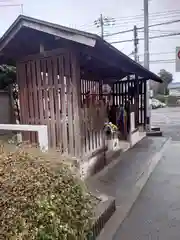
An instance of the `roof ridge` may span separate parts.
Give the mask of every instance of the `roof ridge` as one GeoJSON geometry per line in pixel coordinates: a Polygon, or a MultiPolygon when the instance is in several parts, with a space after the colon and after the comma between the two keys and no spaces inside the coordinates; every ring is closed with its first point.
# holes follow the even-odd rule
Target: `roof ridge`
{"type": "Polygon", "coordinates": [[[43,20],[36,18],[20,14],[16,19],[10,26],[3,35],[0,39],[0,42],[10,33],[15,26],[17,24],[24,20],[47,25],[51,26],[55,28],[61,28],[61,30],[68,31],[72,31],[73,33],[86,34],[87,36],[99,39],[101,39],[101,37],[96,34],[84,31],[78,29],[65,26],[55,23],[50,22],[45,20],[43,20]]]}

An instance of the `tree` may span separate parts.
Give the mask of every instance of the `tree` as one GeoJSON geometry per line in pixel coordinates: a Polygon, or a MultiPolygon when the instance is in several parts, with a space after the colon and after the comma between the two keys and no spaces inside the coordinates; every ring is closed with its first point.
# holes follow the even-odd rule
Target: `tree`
{"type": "Polygon", "coordinates": [[[167,88],[170,82],[171,83],[173,80],[173,75],[169,72],[164,69],[161,69],[159,73],[160,78],[162,79],[163,83],[159,84],[157,92],[160,94],[166,95],[167,93],[168,95],[168,88],[167,88]]]}
{"type": "Polygon", "coordinates": [[[16,81],[16,68],[14,66],[4,65],[0,65],[0,89],[5,89],[10,85],[15,83],[16,81]]]}

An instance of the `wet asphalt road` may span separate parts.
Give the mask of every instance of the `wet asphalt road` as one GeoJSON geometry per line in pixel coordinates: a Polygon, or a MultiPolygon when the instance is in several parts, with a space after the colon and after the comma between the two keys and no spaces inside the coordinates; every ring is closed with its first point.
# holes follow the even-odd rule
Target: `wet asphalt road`
{"type": "Polygon", "coordinates": [[[172,141],[180,141],[180,107],[176,107],[178,108],[161,108],[163,109],[152,110],[152,125],[155,126],[160,126],[161,130],[163,131],[163,135],[165,136],[172,137],[172,141]]]}
{"type": "Polygon", "coordinates": [[[152,174],[133,207],[129,214],[117,231],[113,240],[180,240],[180,108],[171,108],[169,109],[164,109],[154,110],[152,114],[153,124],[155,126],[160,126],[166,136],[172,137],[172,141],[166,150],[160,162],[152,174]]]}

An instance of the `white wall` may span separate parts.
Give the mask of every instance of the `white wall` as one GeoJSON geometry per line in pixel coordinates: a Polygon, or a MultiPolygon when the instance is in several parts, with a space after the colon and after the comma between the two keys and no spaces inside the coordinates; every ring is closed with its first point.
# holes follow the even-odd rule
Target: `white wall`
{"type": "Polygon", "coordinates": [[[174,96],[180,96],[180,89],[169,89],[169,95],[174,96]]]}

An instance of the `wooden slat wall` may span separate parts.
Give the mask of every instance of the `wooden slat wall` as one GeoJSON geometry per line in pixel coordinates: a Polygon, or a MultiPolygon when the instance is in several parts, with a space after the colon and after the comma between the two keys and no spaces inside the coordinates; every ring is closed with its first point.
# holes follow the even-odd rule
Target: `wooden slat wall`
{"type": "MultiPolygon", "coordinates": [[[[103,133],[104,122],[106,119],[106,107],[102,102],[102,85],[100,81],[81,79],[80,74],[80,69],[78,60],[75,55],[66,51],[62,51],[55,55],[47,55],[47,57],[30,58],[23,62],[17,63],[17,70],[20,96],[21,118],[21,123],[28,124],[44,124],[48,125],[49,142],[51,147],[56,148],[58,147],[61,152],[66,152],[72,155],[78,156],[90,153],[102,147],[103,147],[103,133]],[[84,105],[85,95],[89,90],[100,104],[100,107],[94,107],[91,101],[89,108],[84,105]]],[[[125,104],[125,100],[131,95],[128,90],[130,86],[136,88],[135,84],[138,80],[139,99],[138,103],[139,105],[138,124],[145,124],[146,105],[145,102],[145,82],[136,79],[128,80],[119,82],[113,85],[113,99],[115,104],[125,104]]],[[[24,139],[33,142],[37,142],[37,136],[33,133],[24,133],[24,139]]]]}
{"type": "Polygon", "coordinates": [[[81,127],[82,143],[83,155],[85,155],[95,151],[98,149],[103,147],[103,139],[102,141],[103,133],[102,135],[105,119],[106,121],[106,107],[103,103],[102,98],[102,89],[101,82],[97,81],[82,79],[81,80],[81,117],[82,115],[81,122],[81,127]],[[96,99],[97,104],[95,106],[90,100],[90,104],[85,103],[86,98],[86,94],[89,90],[90,91],[90,95],[96,99]],[[98,105],[99,102],[99,107],[98,105]]]}
{"type": "Polygon", "coordinates": [[[136,123],[136,127],[139,125],[144,125],[145,127],[146,121],[146,81],[137,80],[139,79],[137,78],[139,77],[135,76],[135,79],[130,79],[130,77],[127,77],[127,80],[123,80],[113,84],[113,100],[114,104],[125,106],[125,101],[126,103],[127,99],[131,98],[131,103],[134,104],[136,100],[136,114],[135,119],[136,123]],[[131,93],[129,90],[130,88],[134,88],[134,90],[136,93],[134,97],[132,97],[131,93]]]}
{"type": "Polygon", "coordinates": [[[139,85],[138,76],[135,75],[135,79],[134,86],[135,90],[137,93],[135,96],[135,100],[136,104],[135,109],[136,109],[135,118],[135,127],[137,128],[139,124],[139,85]]]}
{"type": "MultiPolygon", "coordinates": [[[[23,62],[23,61],[17,64],[17,71],[20,96],[21,118],[21,124],[46,124],[48,127],[48,132],[50,147],[57,148],[62,152],[66,152],[74,156],[81,156],[81,144],[79,111],[80,107],[80,93],[78,93],[78,84],[80,84],[80,70],[76,56],[66,51],[62,51],[62,54],[54,55],[42,58],[43,57],[33,58],[23,62]]],[[[35,133],[25,133],[23,138],[32,142],[37,142],[37,137],[35,133]]]]}
{"type": "Polygon", "coordinates": [[[144,103],[144,110],[143,108],[144,112],[144,119],[143,124],[145,128],[146,125],[146,117],[147,111],[146,98],[146,94],[147,94],[146,90],[148,90],[146,88],[147,84],[146,86],[146,81],[143,82],[144,88],[144,101],[143,99],[144,103]]]}

